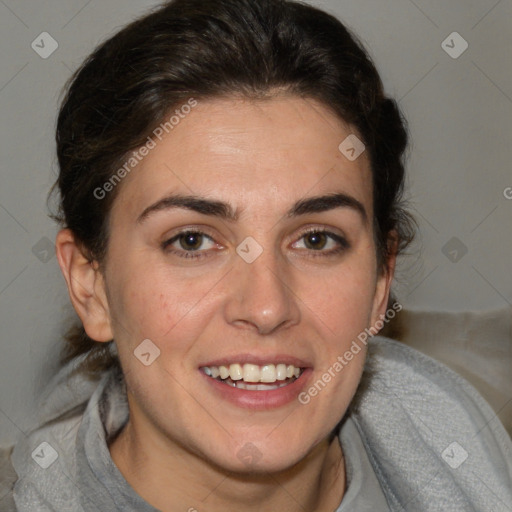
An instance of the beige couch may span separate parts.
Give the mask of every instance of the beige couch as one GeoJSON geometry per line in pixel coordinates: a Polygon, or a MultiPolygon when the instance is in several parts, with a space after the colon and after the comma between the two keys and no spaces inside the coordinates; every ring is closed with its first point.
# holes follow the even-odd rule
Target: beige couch
{"type": "Polygon", "coordinates": [[[444,363],[471,382],[490,404],[509,433],[512,437],[512,306],[502,309],[480,312],[464,312],[460,313],[440,312],[422,312],[402,310],[385,329],[382,334],[401,341],[444,363]]]}

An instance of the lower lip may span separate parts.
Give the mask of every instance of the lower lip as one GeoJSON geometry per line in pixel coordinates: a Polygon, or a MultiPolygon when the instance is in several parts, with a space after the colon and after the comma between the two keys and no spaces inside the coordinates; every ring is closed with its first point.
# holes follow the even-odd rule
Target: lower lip
{"type": "Polygon", "coordinates": [[[266,391],[247,390],[233,387],[210,377],[200,371],[201,375],[214,390],[218,394],[224,399],[239,407],[254,410],[268,410],[284,406],[297,399],[301,391],[305,388],[311,374],[312,370],[308,368],[302,372],[299,378],[287,385],[282,387],[266,391]]]}

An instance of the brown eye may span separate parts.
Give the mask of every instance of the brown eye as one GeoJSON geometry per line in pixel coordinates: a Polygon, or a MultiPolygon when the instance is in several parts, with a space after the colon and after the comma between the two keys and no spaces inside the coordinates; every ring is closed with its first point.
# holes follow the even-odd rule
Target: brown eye
{"type": "Polygon", "coordinates": [[[341,253],[350,248],[350,245],[344,237],[329,231],[321,230],[311,230],[303,234],[292,246],[293,248],[298,249],[305,250],[307,254],[318,256],[334,256],[341,253]]]}
{"type": "Polygon", "coordinates": [[[322,232],[313,232],[307,234],[304,238],[305,246],[309,249],[315,250],[319,250],[324,249],[326,245],[328,240],[326,233],[322,232]]]}
{"type": "Polygon", "coordinates": [[[184,233],[179,236],[178,240],[181,248],[185,250],[190,250],[194,251],[199,249],[202,244],[204,239],[204,235],[200,233],[184,233]]]}
{"type": "Polygon", "coordinates": [[[179,256],[188,257],[204,256],[216,245],[213,239],[209,236],[199,231],[185,231],[178,234],[162,243],[162,249],[167,252],[173,253],[179,256]]]}

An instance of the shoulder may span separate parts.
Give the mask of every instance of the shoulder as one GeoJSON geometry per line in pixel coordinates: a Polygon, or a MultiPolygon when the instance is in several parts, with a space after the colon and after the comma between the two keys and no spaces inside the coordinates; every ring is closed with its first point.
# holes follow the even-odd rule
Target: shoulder
{"type": "Polygon", "coordinates": [[[502,503],[512,502],[512,443],[497,415],[475,389],[464,379],[441,363],[397,341],[377,336],[369,344],[369,362],[351,412],[360,432],[375,469],[391,503],[402,506],[408,510],[475,510],[498,510],[502,503]],[[413,497],[418,508],[405,507],[413,497]]]}
{"type": "Polygon", "coordinates": [[[75,367],[71,364],[61,369],[40,397],[37,415],[39,422],[32,430],[22,435],[14,445],[8,457],[4,457],[5,464],[13,473],[8,497],[17,505],[12,510],[26,511],[39,510],[81,510],[78,500],[76,481],[77,462],[76,457],[76,442],[79,429],[86,409],[99,385],[99,380],[91,380],[79,372],[74,371],[75,367]]]}
{"type": "Polygon", "coordinates": [[[10,494],[16,505],[15,510],[24,511],[35,510],[81,510],[78,504],[75,489],[68,482],[76,482],[76,436],[83,416],[79,414],[57,419],[36,429],[18,441],[14,446],[10,455],[10,465],[15,473],[15,479],[12,483],[10,494]]]}
{"type": "MultiPolygon", "coordinates": [[[[453,422],[447,417],[442,428],[455,427],[462,421],[478,424],[483,421],[490,431],[502,439],[505,445],[509,445],[510,438],[501,424],[497,415],[476,389],[464,378],[440,362],[400,342],[376,335],[369,344],[369,363],[363,379],[372,390],[382,395],[388,393],[404,401],[409,407],[416,403],[428,407],[430,412],[437,407],[441,413],[448,406],[452,416],[458,413],[453,422]]],[[[419,411],[424,410],[420,406],[419,411]]]]}

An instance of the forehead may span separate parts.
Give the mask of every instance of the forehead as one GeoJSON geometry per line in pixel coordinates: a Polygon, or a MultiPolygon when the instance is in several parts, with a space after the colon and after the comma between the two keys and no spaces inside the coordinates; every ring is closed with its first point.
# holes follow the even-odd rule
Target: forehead
{"type": "Polygon", "coordinates": [[[171,192],[204,196],[231,202],[236,207],[244,207],[244,203],[267,210],[285,208],[298,199],[311,195],[339,192],[350,194],[364,204],[371,216],[372,190],[370,165],[365,151],[353,162],[338,148],[346,138],[357,136],[356,131],[321,104],[313,100],[289,96],[281,96],[264,100],[220,99],[201,101],[186,114],[174,118],[172,128],[159,139],[152,133],[149,140],[152,147],[123,180],[112,212],[122,210],[124,216],[135,217],[151,202],[171,192]]]}

